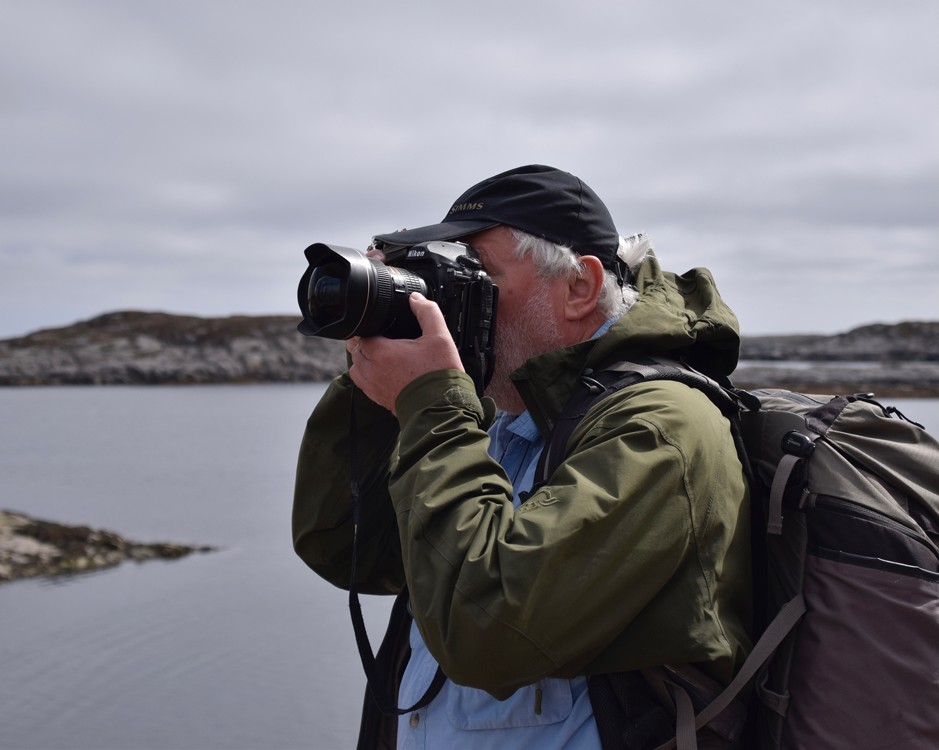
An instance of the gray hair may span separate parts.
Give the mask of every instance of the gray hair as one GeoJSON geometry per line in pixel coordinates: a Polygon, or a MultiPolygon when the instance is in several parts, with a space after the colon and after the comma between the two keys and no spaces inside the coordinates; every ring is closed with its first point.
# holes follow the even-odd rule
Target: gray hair
{"type": "MultiPolygon", "coordinates": [[[[547,240],[510,227],[516,245],[515,252],[518,259],[530,254],[541,278],[551,279],[568,274],[581,274],[584,268],[579,255],[570,247],[554,243],[547,240]]],[[[639,295],[634,285],[630,284],[620,286],[615,274],[605,269],[603,286],[597,303],[607,319],[620,317],[635,303],[639,295]]],[[[629,268],[634,275],[648,252],[652,248],[651,240],[644,235],[639,234],[626,238],[620,237],[617,255],[629,268]]]]}

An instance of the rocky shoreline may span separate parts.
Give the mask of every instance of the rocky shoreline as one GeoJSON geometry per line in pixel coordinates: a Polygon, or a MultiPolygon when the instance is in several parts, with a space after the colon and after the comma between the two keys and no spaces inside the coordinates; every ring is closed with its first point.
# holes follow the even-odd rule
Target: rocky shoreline
{"type": "MultiPolygon", "coordinates": [[[[210,318],[121,310],[67,326],[42,330],[27,335],[0,341],[0,386],[59,385],[116,385],[248,383],[269,382],[324,382],[345,368],[345,354],[342,342],[301,336],[295,329],[300,316],[241,316],[210,318]]],[[[733,377],[735,384],[747,388],[770,387],[826,393],[873,391],[880,396],[939,397],[939,322],[909,322],[894,324],[875,324],[832,335],[743,336],[741,364],[733,377]]]]}
{"type": "Polygon", "coordinates": [[[71,526],[38,519],[10,510],[0,510],[0,584],[20,579],[41,576],[62,576],[116,566],[126,561],[142,562],[154,559],[177,559],[191,554],[215,551],[217,548],[209,546],[191,546],[165,542],[145,543],[130,541],[110,531],[80,526],[71,526]]]}

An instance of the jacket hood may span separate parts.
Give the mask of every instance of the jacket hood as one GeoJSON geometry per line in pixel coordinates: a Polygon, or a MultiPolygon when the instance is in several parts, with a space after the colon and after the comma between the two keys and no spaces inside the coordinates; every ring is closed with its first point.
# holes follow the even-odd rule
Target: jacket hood
{"type": "Polygon", "coordinates": [[[655,255],[650,251],[643,262],[635,282],[640,296],[634,305],[600,337],[534,357],[513,373],[512,377],[536,423],[543,432],[548,432],[569,398],[582,372],[587,368],[598,369],[618,361],[641,356],[665,356],[678,359],[719,381],[727,378],[736,367],[739,355],[740,338],[737,318],[720,296],[711,272],[705,268],[695,268],[679,275],[662,270],[655,255]]]}

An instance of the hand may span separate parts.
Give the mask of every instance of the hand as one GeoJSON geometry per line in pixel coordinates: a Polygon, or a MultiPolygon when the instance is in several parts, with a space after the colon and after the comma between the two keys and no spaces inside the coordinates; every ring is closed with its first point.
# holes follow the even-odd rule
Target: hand
{"type": "Polygon", "coordinates": [[[464,370],[459,354],[447,328],[443,315],[436,304],[415,292],[409,296],[410,307],[422,330],[422,335],[416,339],[390,339],[380,336],[364,338],[354,337],[347,341],[347,348],[353,360],[349,373],[352,380],[370,399],[394,413],[396,400],[401,391],[416,378],[427,373],[444,369],[464,370]]]}

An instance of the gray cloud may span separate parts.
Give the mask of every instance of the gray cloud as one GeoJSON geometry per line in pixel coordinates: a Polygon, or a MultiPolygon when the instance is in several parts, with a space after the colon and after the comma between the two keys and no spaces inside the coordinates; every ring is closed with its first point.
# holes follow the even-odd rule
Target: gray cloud
{"type": "Polygon", "coordinates": [[[304,246],[315,240],[362,246],[373,233],[436,221],[465,186],[496,172],[528,161],[554,164],[581,175],[604,197],[624,232],[649,231],[666,266],[679,270],[708,264],[739,314],[744,331],[834,331],[877,320],[938,317],[939,272],[932,261],[939,242],[939,104],[935,79],[939,54],[932,38],[939,10],[926,0],[889,6],[871,1],[720,6],[690,2],[628,6],[601,2],[475,3],[470,6],[435,6],[425,2],[326,4],[295,2],[112,3],[111,1],[5,3],[0,35],[0,337],[127,307],[207,314],[291,312],[304,246]]]}

